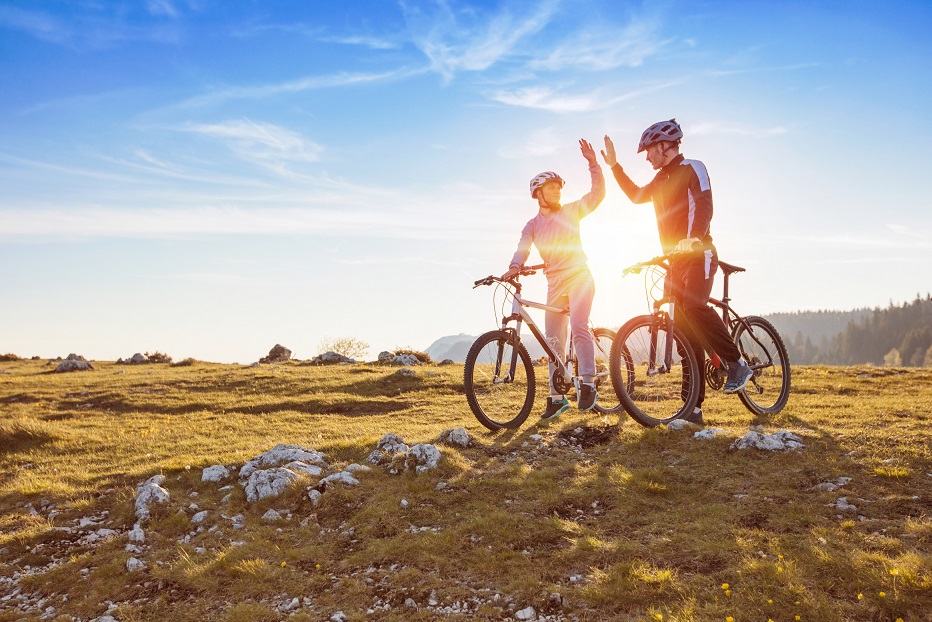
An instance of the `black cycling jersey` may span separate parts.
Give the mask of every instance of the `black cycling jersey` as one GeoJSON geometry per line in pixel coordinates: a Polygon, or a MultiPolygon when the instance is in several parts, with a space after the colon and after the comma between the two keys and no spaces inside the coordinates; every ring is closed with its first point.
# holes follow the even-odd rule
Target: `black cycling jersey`
{"type": "Polygon", "coordinates": [[[660,169],[652,180],[645,186],[641,187],[634,183],[617,163],[611,169],[618,184],[633,203],[653,202],[661,245],[664,253],[672,252],[680,240],[693,237],[699,239],[706,248],[711,248],[710,223],[713,211],[711,188],[708,173],[703,163],[697,160],[687,160],[679,153],[670,163],[660,169]]]}

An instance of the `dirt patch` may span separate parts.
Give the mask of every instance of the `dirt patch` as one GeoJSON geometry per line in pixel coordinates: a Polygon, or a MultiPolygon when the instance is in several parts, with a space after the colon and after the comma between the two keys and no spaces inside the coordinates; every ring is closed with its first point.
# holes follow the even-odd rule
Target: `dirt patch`
{"type": "Polygon", "coordinates": [[[592,446],[605,444],[618,437],[618,426],[617,425],[591,426],[583,426],[568,430],[561,431],[557,436],[568,443],[585,448],[592,446]]]}

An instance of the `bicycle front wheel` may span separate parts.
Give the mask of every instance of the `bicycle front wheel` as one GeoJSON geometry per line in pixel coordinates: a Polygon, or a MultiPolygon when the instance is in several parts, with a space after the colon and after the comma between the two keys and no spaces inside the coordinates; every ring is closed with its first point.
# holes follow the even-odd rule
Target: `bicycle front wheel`
{"type": "Polygon", "coordinates": [[[682,332],[674,326],[671,333],[670,323],[653,315],[633,317],[618,332],[611,348],[610,368],[614,387],[624,408],[633,419],[645,427],[653,427],[686,416],[691,413],[698,399],[699,385],[705,380],[700,373],[696,357],[682,332]],[[671,359],[668,366],[664,361],[667,345],[672,340],[671,359]]]}
{"type": "Polygon", "coordinates": [[[592,330],[595,343],[594,351],[595,355],[596,375],[595,382],[598,395],[598,399],[594,408],[596,412],[603,414],[611,414],[620,412],[624,409],[615,390],[610,369],[611,348],[616,335],[615,331],[605,328],[597,328],[592,330]]]}
{"type": "Polygon", "coordinates": [[[467,400],[473,413],[481,424],[494,432],[503,428],[517,428],[526,420],[533,406],[536,380],[530,356],[525,348],[512,332],[498,330],[485,333],[476,340],[468,352],[464,369],[464,383],[467,400]],[[513,376],[511,372],[513,359],[515,363],[513,376]]]}
{"type": "Polygon", "coordinates": [[[758,316],[749,316],[736,323],[733,337],[743,357],[752,370],[754,375],[744,390],[738,393],[739,398],[750,411],[759,415],[779,413],[786,405],[790,391],[791,370],[786,348],[779,334],[770,322],[758,316]]]}

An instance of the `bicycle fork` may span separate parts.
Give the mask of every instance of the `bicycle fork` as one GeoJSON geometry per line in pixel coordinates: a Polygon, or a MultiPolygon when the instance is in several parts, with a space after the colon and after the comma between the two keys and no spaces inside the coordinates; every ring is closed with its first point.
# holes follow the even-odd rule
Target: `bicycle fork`
{"type": "Polygon", "coordinates": [[[673,319],[672,310],[670,314],[659,312],[656,316],[656,322],[652,325],[651,330],[649,350],[649,365],[647,371],[648,377],[668,373],[672,368],[673,330],[673,319]],[[666,331],[666,338],[663,344],[663,356],[662,360],[658,362],[658,342],[659,336],[662,331],[666,331]]]}

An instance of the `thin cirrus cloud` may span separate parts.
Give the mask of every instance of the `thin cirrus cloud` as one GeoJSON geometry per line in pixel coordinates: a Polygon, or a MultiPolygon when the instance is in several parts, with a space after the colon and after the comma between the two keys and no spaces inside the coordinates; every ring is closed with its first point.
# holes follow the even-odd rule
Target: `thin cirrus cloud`
{"type": "MultiPolygon", "coordinates": [[[[0,6],[0,27],[20,31],[42,41],[68,47],[97,49],[108,48],[116,44],[128,41],[154,41],[164,43],[176,43],[180,38],[180,31],[173,23],[139,26],[130,25],[123,16],[113,16],[98,12],[77,13],[70,15],[67,20],[52,16],[42,11],[22,9],[8,6],[0,6]]],[[[146,8],[154,15],[175,17],[164,12],[169,10],[169,3],[162,1],[152,3],[146,8]]]]}
{"type": "Polygon", "coordinates": [[[430,60],[430,70],[437,72],[448,82],[459,71],[483,71],[512,54],[522,40],[542,30],[553,18],[557,2],[548,0],[531,11],[516,15],[504,10],[487,18],[474,12],[462,12],[458,14],[446,3],[438,4],[438,13],[427,14],[422,10],[403,5],[413,44],[430,60]]]}
{"type": "Polygon", "coordinates": [[[581,32],[571,37],[544,57],[530,62],[529,68],[556,71],[571,68],[589,71],[604,71],[624,66],[635,67],[642,65],[647,58],[656,55],[669,41],[658,40],[657,27],[652,21],[636,20],[624,28],[616,31],[598,30],[581,32]]]}
{"type": "Polygon", "coordinates": [[[705,123],[701,123],[691,127],[689,131],[691,135],[718,135],[729,134],[750,137],[767,137],[783,135],[787,133],[788,129],[782,126],[766,127],[750,127],[724,123],[710,122],[705,123]]]}
{"type": "Polygon", "coordinates": [[[266,163],[275,162],[314,162],[319,161],[323,147],[290,130],[273,124],[257,122],[245,118],[214,124],[194,124],[181,128],[185,131],[221,140],[242,159],[266,163]]]}
{"type": "Polygon", "coordinates": [[[620,94],[613,94],[602,88],[594,89],[587,93],[565,94],[562,90],[545,86],[526,87],[509,91],[501,90],[487,95],[491,100],[507,105],[544,110],[559,113],[577,113],[605,109],[618,103],[671,87],[682,83],[681,78],[647,85],[634,90],[620,94]]]}
{"type": "Polygon", "coordinates": [[[403,69],[398,69],[380,73],[359,73],[345,72],[329,75],[305,77],[295,80],[251,86],[237,87],[231,87],[198,95],[181,102],[180,107],[203,106],[222,103],[228,100],[243,99],[264,99],[285,94],[298,93],[306,91],[331,88],[376,82],[404,77],[420,72],[403,69]]]}

